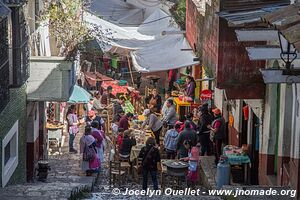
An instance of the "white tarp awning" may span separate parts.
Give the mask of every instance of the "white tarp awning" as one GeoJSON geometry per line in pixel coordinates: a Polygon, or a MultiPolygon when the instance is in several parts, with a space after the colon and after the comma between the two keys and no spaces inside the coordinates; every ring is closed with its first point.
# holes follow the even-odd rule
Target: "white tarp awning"
{"type": "Polygon", "coordinates": [[[188,43],[183,35],[175,35],[171,37],[165,36],[167,37],[160,39],[162,40],[157,40],[150,45],[146,45],[142,48],[131,52],[132,62],[137,71],[144,72],[150,72],[163,71],[171,69],[175,69],[179,68],[194,65],[199,63],[193,60],[195,57],[191,51],[184,51],[181,49],[191,49],[188,43]]]}
{"type": "Polygon", "coordinates": [[[72,86],[72,76],[71,72],[72,68],[72,62],[66,60],[62,57],[30,57],[30,76],[28,80],[27,89],[27,97],[28,101],[66,101],[69,99],[70,93],[72,86]]]}
{"type": "Polygon", "coordinates": [[[192,60],[195,56],[192,51],[182,51],[182,49],[191,49],[183,34],[178,34],[180,29],[171,16],[166,13],[157,7],[145,8],[138,7],[127,3],[114,0],[110,1],[100,0],[98,1],[94,1],[91,11],[86,12],[83,19],[91,26],[96,26],[105,35],[106,39],[104,39],[95,33],[95,36],[100,46],[104,52],[110,51],[113,52],[130,54],[133,60],[133,64],[137,71],[148,72],[160,71],[189,66],[199,63],[192,60]],[[136,21],[127,16],[137,11],[136,9],[148,10],[146,12],[152,11],[146,18],[144,14],[139,20],[144,17],[143,21],[138,23],[140,25],[124,26],[122,24],[127,23],[127,25],[136,23],[136,21]],[[162,35],[162,31],[172,32],[173,31],[178,33],[162,35]],[[98,17],[95,13],[100,14],[103,18],[98,17]],[[121,24],[119,20],[124,20],[121,24]]]}

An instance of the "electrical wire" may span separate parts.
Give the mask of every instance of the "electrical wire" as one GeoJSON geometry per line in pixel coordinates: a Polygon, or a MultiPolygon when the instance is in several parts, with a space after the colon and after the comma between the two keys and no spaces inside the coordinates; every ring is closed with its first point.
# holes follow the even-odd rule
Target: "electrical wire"
{"type": "Polygon", "coordinates": [[[119,23],[117,24],[128,25],[143,25],[153,23],[161,20],[167,18],[172,18],[172,16],[166,16],[152,21],[146,22],[140,24],[136,24],[124,23],[119,23]]]}

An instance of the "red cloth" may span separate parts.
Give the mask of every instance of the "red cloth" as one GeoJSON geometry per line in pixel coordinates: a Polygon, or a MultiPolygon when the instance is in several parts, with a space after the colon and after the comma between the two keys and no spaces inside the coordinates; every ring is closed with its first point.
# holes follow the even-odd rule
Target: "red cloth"
{"type": "Polygon", "coordinates": [[[123,128],[124,130],[124,131],[129,129],[129,125],[130,127],[127,116],[125,115],[123,116],[122,116],[119,122],[119,128],[123,128]]]}
{"type": "Polygon", "coordinates": [[[102,83],[102,87],[105,89],[107,89],[108,86],[111,86],[113,88],[112,93],[112,94],[116,96],[119,93],[127,94],[128,92],[127,87],[129,86],[119,86],[117,81],[106,81],[102,83]]]}
{"type": "Polygon", "coordinates": [[[176,71],[174,70],[169,70],[168,77],[168,81],[170,82],[171,81],[175,81],[176,79],[176,71]]]}
{"type": "Polygon", "coordinates": [[[120,149],[121,145],[122,147],[123,139],[123,135],[121,134],[119,134],[117,138],[117,143],[120,149]]]}

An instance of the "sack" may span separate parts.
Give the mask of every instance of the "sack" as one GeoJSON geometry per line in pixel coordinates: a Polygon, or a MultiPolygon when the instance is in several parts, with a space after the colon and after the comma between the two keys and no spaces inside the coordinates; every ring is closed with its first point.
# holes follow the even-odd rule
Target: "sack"
{"type": "Polygon", "coordinates": [[[83,161],[88,161],[88,162],[94,159],[95,153],[95,149],[94,151],[93,147],[91,148],[88,146],[86,144],[84,149],[83,156],[83,161]]]}
{"type": "Polygon", "coordinates": [[[213,143],[215,140],[215,135],[214,131],[211,130],[210,133],[210,139],[213,143]]]}

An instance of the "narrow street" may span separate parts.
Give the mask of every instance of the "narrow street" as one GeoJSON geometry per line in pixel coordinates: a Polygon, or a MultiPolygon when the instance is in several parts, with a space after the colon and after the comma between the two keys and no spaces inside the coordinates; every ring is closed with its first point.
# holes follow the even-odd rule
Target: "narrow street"
{"type": "Polygon", "coordinates": [[[114,200],[157,199],[249,200],[300,200],[300,0],[94,0],[0,0],[0,200],[114,200]]]}

